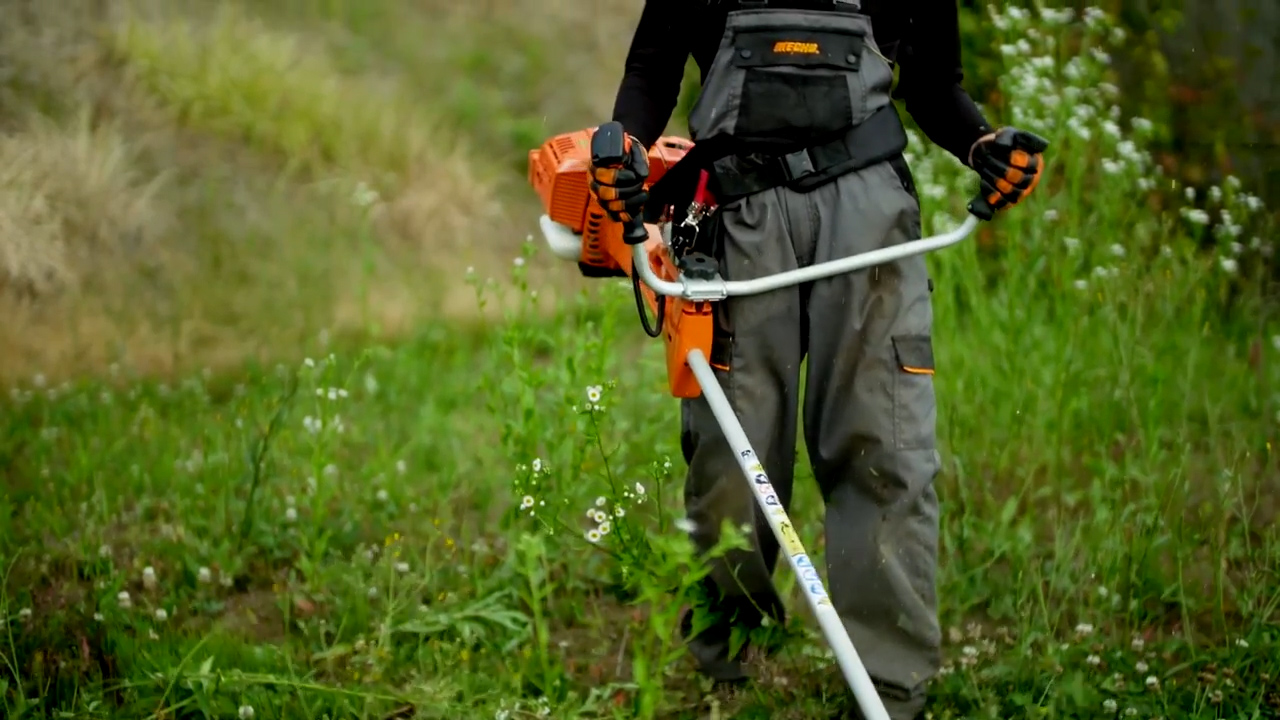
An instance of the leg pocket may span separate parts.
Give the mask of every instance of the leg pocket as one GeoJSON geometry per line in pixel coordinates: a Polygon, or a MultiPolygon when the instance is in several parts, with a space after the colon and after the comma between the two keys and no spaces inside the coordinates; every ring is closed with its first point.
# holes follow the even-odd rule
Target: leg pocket
{"type": "Polygon", "coordinates": [[[936,444],[936,400],[934,384],[935,364],[931,336],[926,334],[911,334],[892,337],[895,367],[893,390],[894,436],[895,448],[899,450],[933,449],[936,444]]]}

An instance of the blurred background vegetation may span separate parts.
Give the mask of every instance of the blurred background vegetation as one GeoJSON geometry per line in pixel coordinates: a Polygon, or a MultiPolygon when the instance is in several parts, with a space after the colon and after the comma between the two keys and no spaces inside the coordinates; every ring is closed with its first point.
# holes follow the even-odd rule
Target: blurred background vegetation
{"type": "MultiPolygon", "coordinates": [[[[474,314],[469,290],[455,282],[467,268],[488,276],[508,263],[535,222],[537,206],[525,183],[526,152],[552,134],[592,125],[609,115],[630,36],[643,3],[638,0],[424,0],[0,0],[0,310],[0,376],[74,372],[123,360],[158,373],[193,364],[231,364],[288,349],[318,331],[401,333],[419,316],[474,314]]],[[[1113,58],[1124,113],[1155,121],[1158,159],[1168,175],[1203,190],[1235,173],[1272,208],[1280,207],[1278,170],[1280,6],[1272,0],[1105,0],[1100,7],[1118,14],[1129,34],[1124,53],[1113,58]]],[[[962,0],[968,88],[1000,123],[1011,115],[996,88],[1001,57],[988,11],[974,0],[962,0]]],[[[684,95],[670,131],[677,134],[698,87],[691,62],[684,95]]]]}

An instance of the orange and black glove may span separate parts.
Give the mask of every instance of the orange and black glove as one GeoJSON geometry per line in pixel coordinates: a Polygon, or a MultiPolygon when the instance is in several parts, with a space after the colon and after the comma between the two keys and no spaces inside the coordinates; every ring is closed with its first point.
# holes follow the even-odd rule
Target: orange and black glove
{"type": "Polygon", "coordinates": [[[644,204],[649,198],[644,186],[650,172],[647,149],[634,136],[625,135],[626,148],[620,163],[603,166],[590,165],[590,187],[608,216],[616,222],[627,224],[640,217],[644,204]]]}
{"type": "Polygon", "coordinates": [[[988,219],[995,213],[1017,204],[1031,193],[1039,183],[1043,168],[1043,153],[1050,144],[1047,140],[1027,131],[1011,127],[1004,127],[978,139],[971,148],[969,155],[969,166],[978,173],[981,183],[981,195],[986,205],[988,219]]]}

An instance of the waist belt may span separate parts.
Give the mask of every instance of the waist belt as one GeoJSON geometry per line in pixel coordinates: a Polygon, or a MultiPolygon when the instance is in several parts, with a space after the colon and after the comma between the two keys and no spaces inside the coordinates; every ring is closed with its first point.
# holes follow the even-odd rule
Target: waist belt
{"type": "Polygon", "coordinates": [[[887,104],[840,138],[784,154],[751,153],[728,155],[711,162],[709,187],[719,203],[726,203],[757,192],[780,186],[803,192],[814,189],[846,173],[865,168],[897,156],[905,150],[909,140],[893,104],[887,104]]]}

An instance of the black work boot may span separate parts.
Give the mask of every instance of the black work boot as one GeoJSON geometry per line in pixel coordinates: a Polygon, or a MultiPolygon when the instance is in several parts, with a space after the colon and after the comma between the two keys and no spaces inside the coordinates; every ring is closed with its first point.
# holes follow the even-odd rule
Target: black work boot
{"type": "MultiPolygon", "coordinates": [[[[710,624],[695,636],[693,632],[696,607],[686,610],[681,621],[681,634],[694,658],[700,673],[719,684],[736,685],[751,679],[742,661],[751,647],[750,639],[744,640],[737,652],[731,656],[732,636],[735,629],[750,633],[761,626],[766,615],[751,600],[735,598],[718,602],[709,602],[703,605],[709,612],[710,624]]],[[[785,625],[786,611],[780,600],[774,597],[767,604],[766,610],[770,620],[785,625]]],[[[774,648],[765,647],[766,652],[774,648]]]]}
{"type": "Polygon", "coordinates": [[[721,619],[693,637],[693,630],[695,609],[690,609],[685,611],[681,621],[681,635],[686,641],[689,649],[701,674],[712,679],[717,684],[738,685],[746,682],[750,677],[742,663],[741,659],[747,650],[747,643],[743,644],[736,656],[730,657],[731,637],[734,625],[721,619]]]}

